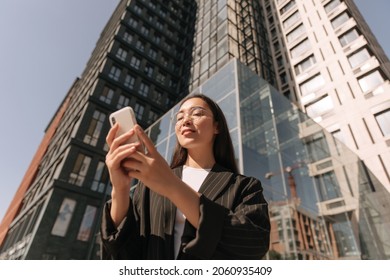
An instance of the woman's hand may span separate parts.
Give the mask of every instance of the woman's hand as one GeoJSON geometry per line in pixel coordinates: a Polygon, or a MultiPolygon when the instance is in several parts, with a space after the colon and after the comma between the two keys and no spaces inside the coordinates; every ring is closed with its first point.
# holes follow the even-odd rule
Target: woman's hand
{"type": "Polygon", "coordinates": [[[175,175],[164,158],[160,155],[147,135],[143,131],[140,126],[136,125],[134,129],[140,141],[145,147],[147,152],[143,153],[138,151],[133,153],[130,157],[123,165],[131,171],[128,172],[129,176],[136,178],[144,183],[149,188],[153,191],[161,195],[166,197],[179,208],[193,226],[197,228],[199,221],[199,194],[183,182],[180,178],[175,175]]]}
{"type": "Polygon", "coordinates": [[[126,161],[135,153],[137,149],[140,145],[140,143],[125,144],[125,142],[133,136],[135,132],[132,130],[118,137],[115,137],[119,127],[118,123],[115,126],[111,128],[106,138],[106,141],[109,147],[109,150],[106,156],[106,164],[109,172],[112,185],[115,191],[121,192],[125,191],[129,191],[132,178],[129,176],[128,171],[125,166],[126,161]]]}
{"type": "Polygon", "coordinates": [[[146,152],[137,151],[132,153],[127,160],[123,162],[123,166],[128,170],[128,176],[138,179],[155,192],[163,196],[167,196],[169,192],[169,188],[172,184],[172,180],[176,181],[176,177],[166,161],[159,153],[152,142],[139,125],[135,125],[134,130],[140,141],[146,149],[146,152]]]}
{"type": "Polygon", "coordinates": [[[140,143],[125,144],[127,140],[133,136],[135,132],[132,130],[118,137],[116,136],[119,126],[117,123],[116,125],[111,128],[106,138],[106,141],[109,147],[105,162],[108,169],[112,186],[112,202],[110,214],[115,225],[118,226],[123,219],[125,217],[130,206],[130,202],[129,195],[132,178],[129,174],[129,170],[125,166],[130,157],[134,154],[139,147],[140,143]]]}

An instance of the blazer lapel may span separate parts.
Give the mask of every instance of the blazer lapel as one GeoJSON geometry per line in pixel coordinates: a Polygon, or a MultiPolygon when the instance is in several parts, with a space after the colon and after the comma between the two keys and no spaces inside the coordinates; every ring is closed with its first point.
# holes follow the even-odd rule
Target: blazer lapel
{"type": "MultiPolygon", "coordinates": [[[[199,193],[204,194],[207,198],[211,200],[215,200],[219,195],[227,186],[233,174],[228,170],[224,169],[221,165],[215,164],[207,176],[199,189],[199,193]]],[[[172,202],[165,198],[163,200],[163,210],[165,214],[165,233],[169,234],[173,232],[174,222],[176,218],[176,206],[172,202]]],[[[180,178],[182,178],[182,173],[183,167],[181,166],[173,169],[174,174],[180,178]]]]}
{"type": "Polygon", "coordinates": [[[232,176],[232,172],[228,170],[217,164],[214,165],[214,166],[203,182],[199,190],[199,192],[203,194],[208,198],[211,200],[215,200],[218,196],[227,186],[232,176]]]}
{"type": "MultiPolygon", "coordinates": [[[[168,234],[173,235],[175,222],[176,218],[176,213],[177,209],[175,205],[169,200],[166,198],[164,198],[163,211],[165,214],[165,233],[168,234]]],[[[173,169],[173,173],[180,178],[182,177],[182,166],[173,169]]]]}
{"type": "MultiPolygon", "coordinates": [[[[175,223],[176,215],[176,207],[170,200],[151,191],[150,193],[151,199],[150,211],[154,221],[151,225],[151,233],[155,235],[163,237],[165,235],[172,235],[175,223]]],[[[181,177],[182,167],[180,167],[173,170],[174,174],[181,177]]]]}

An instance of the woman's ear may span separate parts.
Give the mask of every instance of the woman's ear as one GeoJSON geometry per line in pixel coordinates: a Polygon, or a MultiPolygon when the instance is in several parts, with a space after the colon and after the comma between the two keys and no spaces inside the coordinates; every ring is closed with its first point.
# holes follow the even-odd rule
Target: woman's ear
{"type": "Polygon", "coordinates": [[[219,124],[218,122],[215,122],[214,130],[214,134],[219,134],[220,133],[219,124]]]}

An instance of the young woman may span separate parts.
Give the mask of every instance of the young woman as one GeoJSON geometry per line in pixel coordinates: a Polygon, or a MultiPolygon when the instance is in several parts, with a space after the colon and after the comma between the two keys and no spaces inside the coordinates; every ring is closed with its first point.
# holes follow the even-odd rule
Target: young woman
{"type": "Polygon", "coordinates": [[[239,174],[235,162],[233,147],[225,118],[219,106],[205,95],[194,95],[187,98],[182,102],[175,121],[175,130],[177,138],[177,144],[170,167],[157,151],[152,142],[138,125],[126,134],[116,137],[117,125],[110,130],[107,137],[107,142],[110,148],[106,160],[112,185],[112,199],[105,205],[101,229],[103,259],[261,259],[269,249],[270,225],[268,213],[268,205],[263,196],[263,190],[259,180],[239,174]],[[139,184],[130,197],[130,183],[133,178],[139,179],[139,184]],[[139,137],[140,143],[124,144],[134,133],[139,137]],[[146,152],[140,152],[139,146],[145,146],[146,152]]]}

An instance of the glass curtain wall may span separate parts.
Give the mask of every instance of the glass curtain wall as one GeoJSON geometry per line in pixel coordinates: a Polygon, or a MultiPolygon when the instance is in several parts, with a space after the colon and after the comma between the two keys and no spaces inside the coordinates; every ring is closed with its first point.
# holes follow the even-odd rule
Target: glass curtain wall
{"type": "MultiPolygon", "coordinates": [[[[270,251],[267,255],[267,259],[390,259],[390,238],[387,233],[390,229],[390,214],[386,210],[390,204],[390,197],[387,191],[376,179],[354,153],[349,150],[340,142],[292,104],[265,81],[235,59],[234,59],[193,92],[201,92],[213,98],[225,112],[235,149],[237,162],[243,174],[256,177],[262,181],[265,195],[268,201],[272,227],[270,251]]],[[[176,141],[172,119],[178,109],[177,105],[147,130],[160,152],[170,161],[176,141]]]]}

